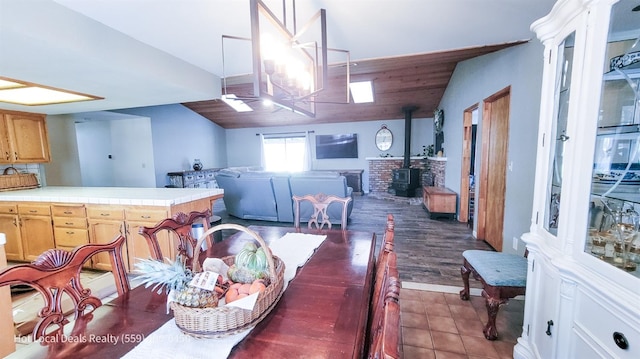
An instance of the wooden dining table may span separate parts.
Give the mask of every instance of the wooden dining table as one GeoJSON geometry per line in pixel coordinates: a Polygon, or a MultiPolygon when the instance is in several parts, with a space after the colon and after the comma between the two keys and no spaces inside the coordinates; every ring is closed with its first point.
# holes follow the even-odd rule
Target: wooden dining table
{"type": "MultiPolygon", "coordinates": [[[[295,276],[272,311],[240,342],[232,349],[229,358],[360,358],[364,355],[367,322],[373,282],[375,238],[374,232],[342,230],[312,230],[300,229],[301,233],[324,234],[326,238],[303,267],[299,268],[295,276]]],[[[95,357],[114,358],[123,356],[157,329],[173,318],[172,314],[166,314],[166,295],[156,293],[150,288],[140,286],[70,323],[65,328],[65,335],[49,341],[36,342],[21,349],[13,355],[17,358],[38,358],[95,357]]],[[[238,232],[209,248],[206,256],[219,257],[236,254],[252,237],[243,232],[238,232]]],[[[291,227],[261,226],[249,226],[268,243],[296,230],[291,227]]]]}

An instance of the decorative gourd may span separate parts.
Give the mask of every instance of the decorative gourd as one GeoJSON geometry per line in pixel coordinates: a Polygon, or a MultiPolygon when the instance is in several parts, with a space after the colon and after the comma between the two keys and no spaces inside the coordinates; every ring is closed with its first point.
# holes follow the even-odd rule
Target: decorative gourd
{"type": "Polygon", "coordinates": [[[263,248],[262,247],[258,248],[254,243],[247,243],[239,253],[235,257],[235,264],[240,267],[245,267],[245,268],[258,271],[267,269],[267,258],[263,248]]]}
{"type": "Polygon", "coordinates": [[[253,243],[247,243],[239,253],[235,257],[235,262],[229,269],[227,273],[228,277],[234,282],[241,283],[251,283],[256,279],[263,279],[268,278],[268,266],[266,254],[263,248],[259,248],[253,243]]]}

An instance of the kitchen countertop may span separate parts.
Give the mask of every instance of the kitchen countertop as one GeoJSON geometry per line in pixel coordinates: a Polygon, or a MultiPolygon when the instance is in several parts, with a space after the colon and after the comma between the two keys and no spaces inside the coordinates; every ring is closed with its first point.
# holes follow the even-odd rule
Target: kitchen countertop
{"type": "Polygon", "coordinates": [[[163,206],[169,206],[188,202],[214,196],[222,197],[224,190],[219,188],[142,188],[120,187],[77,187],[48,186],[34,189],[0,192],[0,201],[24,202],[45,202],[68,203],[101,204],[134,205],[163,206]]]}

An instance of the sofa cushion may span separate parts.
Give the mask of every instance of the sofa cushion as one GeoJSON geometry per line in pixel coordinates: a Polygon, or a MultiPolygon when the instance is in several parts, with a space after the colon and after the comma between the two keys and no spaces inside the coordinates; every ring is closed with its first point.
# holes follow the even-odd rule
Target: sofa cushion
{"type": "Polygon", "coordinates": [[[240,193],[240,206],[242,209],[242,218],[259,220],[278,221],[277,208],[272,185],[270,177],[254,176],[241,176],[235,179],[240,193]]]}
{"type": "Polygon", "coordinates": [[[236,178],[240,176],[241,172],[233,169],[229,169],[225,168],[220,170],[216,173],[216,176],[219,176],[232,177],[236,178]]]}
{"type": "Polygon", "coordinates": [[[270,178],[276,176],[280,176],[283,174],[281,173],[275,172],[255,171],[249,171],[245,172],[240,172],[240,177],[247,178],[270,178]]]}

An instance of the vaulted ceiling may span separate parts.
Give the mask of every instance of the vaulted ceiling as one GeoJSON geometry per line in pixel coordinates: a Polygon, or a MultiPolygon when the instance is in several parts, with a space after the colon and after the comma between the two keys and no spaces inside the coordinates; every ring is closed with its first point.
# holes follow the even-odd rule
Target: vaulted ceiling
{"type": "MultiPolygon", "coordinates": [[[[417,118],[431,118],[440,101],[457,63],[458,62],[522,43],[513,43],[392,58],[358,61],[350,69],[351,81],[373,80],[375,103],[357,104],[346,100],[345,67],[331,67],[329,74],[329,86],[317,95],[316,117],[309,118],[280,107],[263,105],[261,101],[247,102],[254,112],[237,112],[220,100],[213,100],[185,103],[187,107],[225,128],[257,127],[309,123],[351,122],[400,118],[404,116],[401,106],[412,105],[419,107],[412,115],[417,118]]],[[[253,95],[252,84],[244,84],[227,85],[227,91],[240,97],[253,95]]]]}
{"type": "MultiPolygon", "coordinates": [[[[222,35],[250,37],[249,0],[137,0],[115,1],[77,0],[0,0],[0,76],[6,77],[103,97],[103,100],[60,105],[23,106],[0,103],[0,108],[50,114],[77,114],[137,107],[181,103],[225,128],[234,128],[308,123],[312,119],[280,109],[266,108],[258,101],[249,104],[256,110],[251,113],[237,113],[219,100],[222,91],[220,78],[228,76],[228,92],[241,94],[248,87],[235,79],[250,72],[250,55],[237,53],[222,71],[222,35]]],[[[351,80],[373,79],[376,101],[372,104],[318,103],[315,122],[363,121],[403,117],[400,108],[410,103],[420,107],[415,116],[430,117],[441,97],[457,62],[531,40],[534,36],[529,28],[531,23],[549,12],[556,0],[306,0],[296,2],[296,18],[302,24],[321,8],[326,9],[328,47],[351,51],[351,80]]],[[[322,102],[344,102],[341,78],[344,67],[331,67],[329,84],[317,99],[322,102]]],[[[281,14],[283,5],[290,10],[293,0],[263,0],[275,13],[281,14]]]]}

